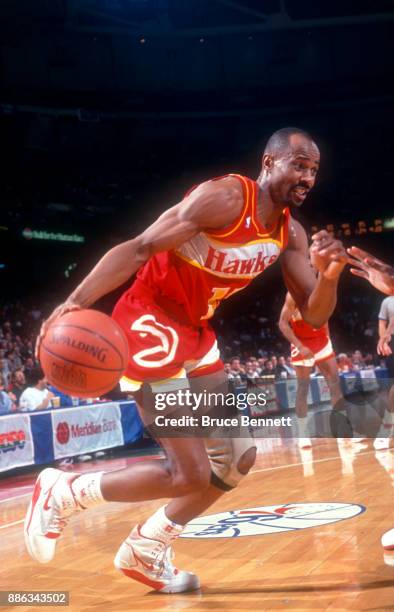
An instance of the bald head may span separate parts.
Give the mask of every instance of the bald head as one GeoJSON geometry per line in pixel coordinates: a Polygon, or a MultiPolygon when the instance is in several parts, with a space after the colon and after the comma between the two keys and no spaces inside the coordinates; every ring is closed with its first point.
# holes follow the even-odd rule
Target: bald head
{"type": "Polygon", "coordinates": [[[291,146],[294,141],[308,141],[314,144],[311,136],[304,130],[294,127],[287,127],[278,130],[272,134],[267,143],[264,152],[266,154],[276,156],[284,154],[291,146]],[[293,138],[293,136],[298,136],[298,138],[293,138]]]}

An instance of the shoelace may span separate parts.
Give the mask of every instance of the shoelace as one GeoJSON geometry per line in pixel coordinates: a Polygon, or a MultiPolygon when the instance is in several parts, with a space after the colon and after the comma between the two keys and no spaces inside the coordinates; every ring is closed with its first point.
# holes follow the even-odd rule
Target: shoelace
{"type": "Polygon", "coordinates": [[[73,514],[82,511],[76,506],[74,501],[67,500],[63,500],[63,505],[61,506],[55,502],[54,512],[49,525],[48,531],[61,534],[63,530],[67,525],[69,520],[73,514]],[[63,514],[66,513],[66,516],[63,514]]]}
{"type": "Polygon", "coordinates": [[[158,577],[163,575],[163,574],[167,569],[171,574],[179,572],[172,564],[172,559],[174,558],[175,554],[170,544],[166,545],[163,551],[163,544],[159,543],[152,551],[152,555],[154,558],[152,564],[156,573],[158,577]]]}
{"type": "Polygon", "coordinates": [[[48,531],[54,533],[58,533],[60,534],[67,525],[68,524],[68,520],[59,516],[54,515],[48,527],[48,531]]]}

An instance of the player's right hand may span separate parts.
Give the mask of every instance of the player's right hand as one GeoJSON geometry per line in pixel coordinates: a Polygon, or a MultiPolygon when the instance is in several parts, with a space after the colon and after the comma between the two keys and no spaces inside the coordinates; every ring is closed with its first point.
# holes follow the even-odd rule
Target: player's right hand
{"type": "Polygon", "coordinates": [[[313,359],[314,357],[314,353],[307,347],[303,345],[300,347],[299,348],[299,353],[302,358],[307,359],[313,359]]]}
{"type": "Polygon", "coordinates": [[[57,306],[48,318],[42,323],[39,334],[36,341],[35,350],[35,356],[38,361],[39,359],[39,353],[41,344],[46,333],[51,324],[58,318],[69,312],[81,309],[81,306],[77,304],[72,302],[67,301],[57,306]]]}

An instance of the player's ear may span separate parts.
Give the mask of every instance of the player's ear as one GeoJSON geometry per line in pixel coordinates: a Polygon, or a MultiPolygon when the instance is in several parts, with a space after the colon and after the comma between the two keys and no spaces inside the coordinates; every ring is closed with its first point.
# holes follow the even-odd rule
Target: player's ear
{"type": "Polygon", "coordinates": [[[273,164],[273,156],[270,154],[264,154],[262,158],[262,170],[268,172],[269,172],[272,170],[273,164]]]}

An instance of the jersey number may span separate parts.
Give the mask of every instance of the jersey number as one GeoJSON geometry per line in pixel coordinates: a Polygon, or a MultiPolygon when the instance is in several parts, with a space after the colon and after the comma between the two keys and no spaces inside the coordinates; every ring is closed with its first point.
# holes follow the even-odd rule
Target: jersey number
{"type": "Polygon", "coordinates": [[[227,299],[231,295],[242,289],[238,288],[220,287],[222,288],[213,288],[211,297],[208,301],[208,309],[205,315],[200,318],[203,319],[208,319],[212,317],[216,309],[222,300],[227,299]]]}

